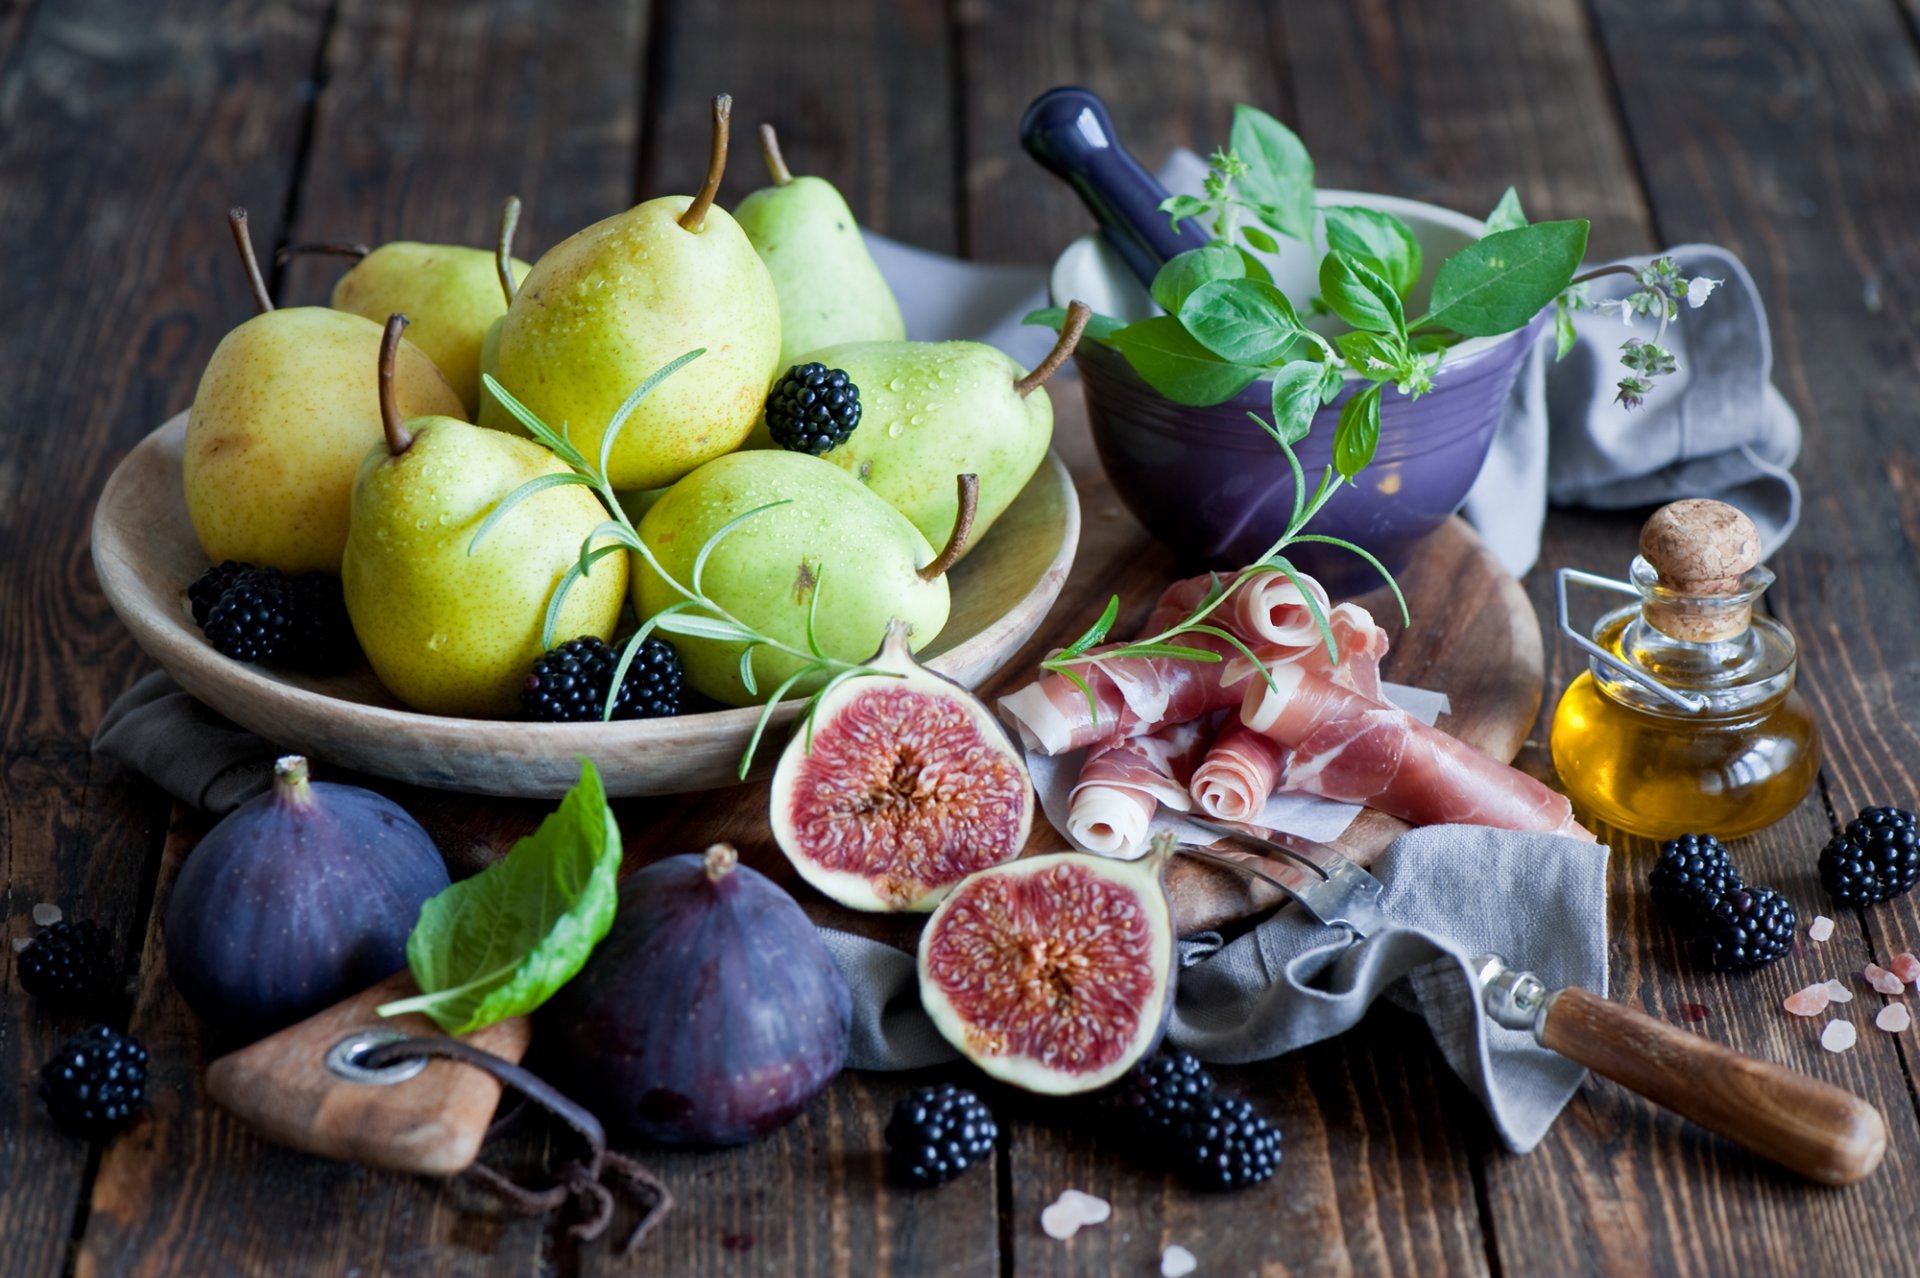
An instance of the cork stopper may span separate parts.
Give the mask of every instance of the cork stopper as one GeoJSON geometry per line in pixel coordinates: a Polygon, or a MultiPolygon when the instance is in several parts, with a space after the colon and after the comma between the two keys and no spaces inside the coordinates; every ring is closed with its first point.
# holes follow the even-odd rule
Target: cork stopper
{"type": "Polygon", "coordinates": [[[1705,499],[1688,499],[1668,504],[1655,512],[1644,525],[1639,540],[1640,554],[1658,576],[1659,592],[1649,597],[1642,611],[1647,622],[1665,634],[1684,641],[1705,643],[1733,638],[1750,628],[1753,591],[1747,577],[1762,560],[1759,531],[1745,514],[1726,503],[1705,499]]]}

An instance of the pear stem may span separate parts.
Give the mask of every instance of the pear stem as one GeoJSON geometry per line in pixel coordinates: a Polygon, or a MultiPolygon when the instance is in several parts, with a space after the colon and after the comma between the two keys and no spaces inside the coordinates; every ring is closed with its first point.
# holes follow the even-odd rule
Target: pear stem
{"type": "Polygon", "coordinates": [[[272,312],[275,308],[253,247],[248,226],[248,214],[246,208],[236,206],[229,211],[229,225],[241,257],[260,313],[272,312]]]}
{"type": "Polygon", "coordinates": [[[704,183],[689,206],[678,219],[678,225],[683,229],[696,234],[703,231],[707,214],[717,195],[727,161],[732,100],[729,94],[720,94],[712,100],[712,135],[708,170],[704,183]]]}
{"type": "Polygon", "coordinates": [[[276,263],[283,265],[293,257],[300,255],[326,255],[364,259],[373,251],[368,245],[357,242],[304,242],[284,246],[277,250],[275,256],[276,263]]]}
{"type": "Polygon", "coordinates": [[[935,559],[917,572],[921,580],[931,582],[951,569],[963,555],[977,514],[979,487],[978,476],[972,473],[963,473],[957,476],[958,507],[954,527],[946,545],[935,559]]]}
{"type": "Polygon", "coordinates": [[[507,304],[511,305],[517,293],[517,284],[513,277],[512,256],[512,245],[521,211],[521,202],[517,196],[511,194],[504,202],[499,233],[496,245],[496,270],[507,304]]]}
{"type": "Polygon", "coordinates": [[[379,401],[383,428],[390,452],[394,457],[406,453],[413,441],[413,437],[406,427],[399,410],[394,382],[397,357],[404,330],[410,322],[405,314],[393,313],[386,323],[379,355],[379,401]]]}
{"type": "Polygon", "coordinates": [[[764,122],[760,127],[761,151],[776,187],[791,184],[793,176],[783,157],[774,126],[764,122]]]}
{"type": "Polygon", "coordinates": [[[1031,371],[1016,381],[1013,388],[1022,399],[1042,385],[1064,364],[1074,351],[1091,317],[1091,309],[1083,302],[1076,300],[1070,303],[1058,339],[1044,360],[1031,371]]]}

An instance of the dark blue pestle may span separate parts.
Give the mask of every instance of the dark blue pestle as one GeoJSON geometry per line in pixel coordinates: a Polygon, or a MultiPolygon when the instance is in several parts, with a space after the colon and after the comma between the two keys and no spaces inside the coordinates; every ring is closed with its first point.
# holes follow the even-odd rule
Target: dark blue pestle
{"type": "Polygon", "coordinates": [[[1176,230],[1158,206],[1170,194],[1118,141],[1110,114],[1098,96],[1083,88],[1064,86],[1046,91],[1029,106],[1020,123],[1021,144],[1032,157],[1071,186],[1095,218],[1104,236],[1143,283],[1149,285],[1163,263],[1180,253],[1206,244],[1210,237],[1190,219],[1183,219],[1176,230]]]}

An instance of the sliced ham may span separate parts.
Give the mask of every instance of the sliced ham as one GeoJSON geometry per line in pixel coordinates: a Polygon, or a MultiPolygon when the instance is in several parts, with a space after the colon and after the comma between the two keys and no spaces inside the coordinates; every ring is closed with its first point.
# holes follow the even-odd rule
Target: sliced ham
{"type": "Polygon", "coordinates": [[[1189,789],[1195,807],[1216,820],[1248,823],[1256,821],[1277,784],[1291,751],[1236,720],[1219,733],[1192,777],[1189,789]]]}
{"type": "Polygon", "coordinates": [[[1259,678],[1247,682],[1241,712],[1242,723],[1293,753],[1280,780],[1281,787],[1342,801],[1366,804],[1419,825],[1459,823],[1593,838],[1575,822],[1568,800],[1533,778],[1394,708],[1371,700],[1297,663],[1274,667],[1274,686],[1259,678]]]}
{"type": "Polygon", "coordinates": [[[1212,734],[1207,721],[1197,720],[1167,725],[1154,733],[1106,742],[1091,749],[1069,797],[1068,834],[1083,847],[1103,855],[1132,859],[1145,852],[1150,824],[1159,804],[1184,812],[1190,807],[1189,782],[1212,734]]]}

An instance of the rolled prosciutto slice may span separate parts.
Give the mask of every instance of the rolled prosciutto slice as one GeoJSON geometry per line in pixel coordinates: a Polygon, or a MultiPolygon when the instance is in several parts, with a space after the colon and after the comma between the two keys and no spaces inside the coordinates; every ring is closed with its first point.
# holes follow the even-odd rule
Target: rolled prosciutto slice
{"type": "Polygon", "coordinates": [[[1414,718],[1394,706],[1379,704],[1296,663],[1273,668],[1275,687],[1260,678],[1247,681],[1241,712],[1242,724],[1293,752],[1279,781],[1284,788],[1374,807],[1419,825],[1458,823],[1562,834],[1593,840],[1593,836],[1576,823],[1568,800],[1531,777],[1414,718]]]}
{"type": "Polygon", "coordinates": [[[1150,824],[1160,804],[1182,811],[1190,809],[1189,782],[1212,734],[1208,722],[1197,720],[1167,725],[1150,734],[1111,741],[1092,747],[1069,797],[1068,834],[1084,848],[1107,856],[1134,859],[1145,851],[1150,824]]]}
{"type": "Polygon", "coordinates": [[[1219,733],[1193,775],[1188,789],[1196,808],[1216,820],[1248,823],[1257,820],[1275,789],[1291,752],[1285,747],[1235,720],[1219,733]]]}

